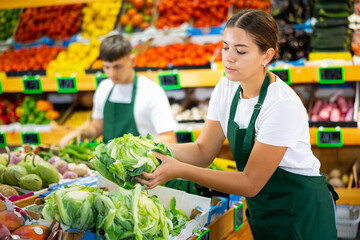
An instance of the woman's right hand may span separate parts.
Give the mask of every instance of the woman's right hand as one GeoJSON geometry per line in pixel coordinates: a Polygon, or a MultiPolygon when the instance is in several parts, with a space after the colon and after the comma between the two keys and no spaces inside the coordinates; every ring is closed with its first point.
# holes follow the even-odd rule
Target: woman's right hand
{"type": "Polygon", "coordinates": [[[161,165],[157,167],[157,169],[152,173],[143,172],[142,174],[143,178],[137,177],[136,178],[137,181],[143,185],[146,185],[148,189],[152,189],[158,185],[165,182],[172,180],[176,178],[181,177],[181,173],[185,167],[186,164],[179,161],[172,157],[155,152],[153,152],[155,156],[156,157],[162,161],[161,165]]]}

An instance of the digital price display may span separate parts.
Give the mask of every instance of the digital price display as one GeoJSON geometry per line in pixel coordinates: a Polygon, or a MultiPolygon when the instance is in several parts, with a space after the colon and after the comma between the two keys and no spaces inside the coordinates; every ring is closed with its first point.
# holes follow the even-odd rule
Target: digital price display
{"type": "Polygon", "coordinates": [[[97,73],[95,76],[95,80],[96,86],[97,88],[99,84],[104,80],[108,79],[107,75],[104,73],[97,73]]]}
{"type": "Polygon", "coordinates": [[[209,228],[207,229],[203,232],[197,237],[197,240],[210,240],[210,230],[209,228]]]}
{"type": "Polygon", "coordinates": [[[345,82],[344,73],[344,67],[320,67],[319,70],[319,83],[322,84],[338,84],[343,83],[345,82]]]}
{"type": "Polygon", "coordinates": [[[181,86],[179,77],[178,73],[168,73],[164,74],[159,74],[158,77],[160,86],[165,90],[170,90],[181,89],[181,86]]]}
{"type": "Polygon", "coordinates": [[[243,226],[244,222],[244,209],[243,202],[240,203],[240,204],[235,207],[234,212],[234,228],[236,232],[238,230],[243,226]]]}
{"type": "Polygon", "coordinates": [[[40,76],[23,76],[23,93],[26,94],[39,94],[43,92],[40,76]]]}
{"type": "Polygon", "coordinates": [[[270,71],[274,73],[276,75],[282,80],[289,85],[291,85],[291,77],[290,70],[288,69],[271,69],[270,71]]]}
{"type": "Polygon", "coordinates": [[[6,137],[5,133],[0,133],[0,147],[4,147],[7,146],[6,137]]]}
{"type": "Polygon", "coordinates": [[[28,144],[26,143],[33,145],[40,145],[41,143],[40,137],[39,133],[21,133],[22,140],[23,144],[28,144]]]}
{"type": "Polygon", "coordinates": [[[343,145],[343,134],[341,129],[335,129],[329,128],[331,129],[319,129],[317,132],[317,146],[322,147],[342,147],[343,145]]]}
{"type": "Polygon", "coordinates": [[[74,93],[78,91],[76,81],[77,80],[73,77],[69,77],[65,78],[61,77],[62,78],[57,78],[58,86],[58,92],[61,93],[74,93]]]}
{"type": "Polygon", "coordinates": [[[194,142],[194,135],[192,131],[177,131],[176,133],[175,131],[177,142],[178,143],[183,143],[194,142]]]}

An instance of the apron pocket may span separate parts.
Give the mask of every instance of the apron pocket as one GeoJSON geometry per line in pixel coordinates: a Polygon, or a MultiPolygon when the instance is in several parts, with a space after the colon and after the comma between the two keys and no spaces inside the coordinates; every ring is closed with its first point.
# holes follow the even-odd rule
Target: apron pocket
{"type": "Polygon", "coordinates": [[[253,219],[249,216],[247,209],[246,212],[246,216],[250,225],[254,240],[302,240],[300,232],[299,224],[295,222],[290,222],[285,219],[282,221],[265,220],[253,219]]]}

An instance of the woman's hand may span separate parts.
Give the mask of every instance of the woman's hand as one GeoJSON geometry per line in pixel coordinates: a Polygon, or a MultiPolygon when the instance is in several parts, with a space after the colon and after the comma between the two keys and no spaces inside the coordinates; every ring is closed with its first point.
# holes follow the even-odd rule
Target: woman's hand
{"type": "Polygon", "coordinates": [[[143,185],[147,185],[148,189],[152,189],[158,185],[164,182],[166,182],[176,178],[180,177],[185,164],[169,156],[165,155],[155,152],[153,152],[155,156],[156,157],[162,161],[161,165],[152,173],[143,172],[142,175],[145,179],[140,178],[136,176],[136,180],[143,185]]]}

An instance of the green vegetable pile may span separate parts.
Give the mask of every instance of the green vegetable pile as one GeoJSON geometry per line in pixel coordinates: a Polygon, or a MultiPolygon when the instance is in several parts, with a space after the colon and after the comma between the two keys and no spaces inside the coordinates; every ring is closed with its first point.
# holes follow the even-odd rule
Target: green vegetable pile
{"type": "Polygon", "coordinates": [[[106,144],[103,143],[96,147],[95,152],[95,156],[91,161],[93,166],[102,176],[126,189],[132,188],[137,183],[134,176],[141,176],[142,171],[149,172],[153,172],[160,163],[158,159],[149,151],[154,151],[174,157],[172,153],[163,143],[155,143],[152,136],[150,134],[145,138],[140,136],[135,138],[132,134],[126,134],[122,137],[116,138],[110,141],[106,144]]]}
{"type": "Polygon", "coordinates": [[[149,197],[140,184],[136,184],[133,189],[125,189],[120,187],[113,193],[104,192],[96,188],[72,185],[70,188],[60,189],[52,193],[46,197],[46,204],[42,211],[43,217],[47,220],[51,221],[55,219],[71,227],[87,230],[92,230],[96,229],[97,235],[103,230],[106,239],[133,239],[137,240],[164,239],[170,239],[170,234],[177,236],[184,227],[189,219],[183,210],[176,208],[176,203],[175,198],[172,199],[168,210],[164,208],[157,196],[153,196],[149,197]]]}

